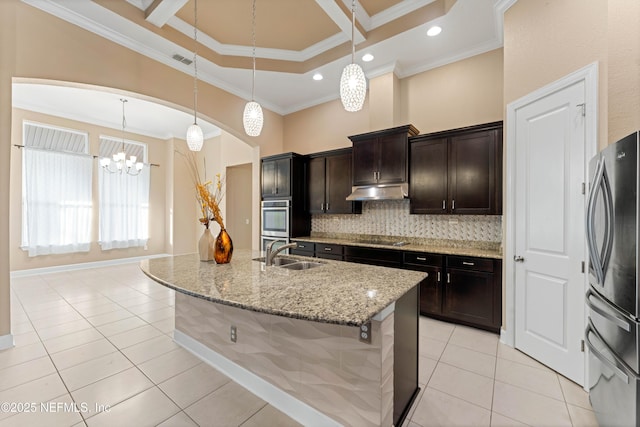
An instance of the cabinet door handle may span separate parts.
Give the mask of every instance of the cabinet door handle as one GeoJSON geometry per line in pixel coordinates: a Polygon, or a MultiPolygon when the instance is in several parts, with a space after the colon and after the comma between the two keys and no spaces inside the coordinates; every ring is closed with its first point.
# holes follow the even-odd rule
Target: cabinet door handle
{"type": "Polygon", "coordinates": [[[332,251],[332,248],[325,247],[324,250],[325,251],[332,251]]]}
{"type": "Polygon", "coordinates": [[[440,282],[441,280],[441,274],[438,270],[437,275],[437,282],[440,282]]]}
{"type": "Polygon", "coordinates": [[[373,179],[376,180],[377,180],[377,172],[375,171],[373,171],[373,179]]]}
{"type": "Polygon", "coordinates": [[[455,210],[455,200],[456,199],[452,200],[452,211],[455,210]]]}
{"type": "Polygon", "coordinates": [[[321,203],[321,211],[324,211],[324,203],[321,203]]]}
{"type": "Polygon", "coordinates": [[[473,266],[476,264],[472,262],[463,261],[462,264],[465,265],[469,266],[473,266]]]}
{"type": "Polygon", "coordinates": [[[446,210],[446,200],[443,199],[442,204],[442,210],[446,210]]]}
{"type": "Polygon", "coordinates": [[[426,257],[416,257],[416,260],[422,261],[426,261],[426,257]]]}
{"type": "Polygon", "coordinates": [[[330,209],[330,204],[328,203],[327,202],[325,207],[326,211],[329,211],[330,209]]]}
{"type": "Polygon", "coordinates": [[[447,273],[447,283],[449,284],[451,283],[450,274],[451,273],[447,273]]]}
{"type": "Polygon", "coordinates": [[[298,248],[304,248],[307,246],[299,244],[298,243],[298,248]]]}

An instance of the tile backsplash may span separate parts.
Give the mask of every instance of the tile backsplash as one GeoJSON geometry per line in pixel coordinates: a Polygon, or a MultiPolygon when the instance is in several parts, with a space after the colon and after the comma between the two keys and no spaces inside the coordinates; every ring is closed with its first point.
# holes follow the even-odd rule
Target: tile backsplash
{"type": "Polygon", "coordinates": [[[363,202],[362,214],[356,215],[312,215],[312,233],[329,233],[392,236],[402,236],[429,239],[467,241],[502,242],[502,216],[496,215],[409,215],[409,200],[397,201],[371,201],[363,202]]]}

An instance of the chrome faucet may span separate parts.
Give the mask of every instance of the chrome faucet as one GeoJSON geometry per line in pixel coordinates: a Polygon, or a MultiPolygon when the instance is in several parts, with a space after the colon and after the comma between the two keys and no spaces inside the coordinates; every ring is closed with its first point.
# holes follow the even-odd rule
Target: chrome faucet
{"type": "Polygon", "coordinates": [[[278,242],[284,242],[281,240],[274,240],[266,247],[265,262],[266,266],[271,266],[276,255],[282,251],[286,249],[293,248],[297,248],[297,243],[292,243],[283,245],[274,250],[273,249],[273,245],[278,242]]]}

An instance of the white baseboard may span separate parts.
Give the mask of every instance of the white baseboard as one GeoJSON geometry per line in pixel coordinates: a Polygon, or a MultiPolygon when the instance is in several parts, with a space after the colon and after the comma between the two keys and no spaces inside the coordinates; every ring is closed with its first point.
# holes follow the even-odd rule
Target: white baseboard
{"type": "Polygon", "coordinates": [[[11,271],[10,276],[13,278],[44,274],[58,272],[62,271],[77,270],[110,266],[139,262],[146,259],[158,258],[170,256],[169,254],[157,254],[155,255],[123,258],[101,261],[73,264],[61,265],[48,267],[11,271]]]}
{"type": "Polygon", "coordinates": [[[303,425],[324,427],[341,426],[337,422],[303,402],[297,399],[239,365],[178,330],[174,330],[174,341],[236,382],[303,425]]]}
{"type": "Polygon", "coordinates": [[[14,347],[14,339],[12,334],[10,334],[6,335],[0,336],[0,351],[8,349],[14,347]]]}
{"type": "Polygon", "coordinates": [[[505,330],[506,329],[501,329],[500,332],[500,342],[513,348],[514,344],[512,334],[505,330]]]}

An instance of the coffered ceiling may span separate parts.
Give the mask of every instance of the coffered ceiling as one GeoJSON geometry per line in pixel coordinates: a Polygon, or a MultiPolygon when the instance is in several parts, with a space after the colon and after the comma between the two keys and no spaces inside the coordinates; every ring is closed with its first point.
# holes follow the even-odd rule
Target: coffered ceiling
{"type": "MultiPolygon", "coordinates": [[[[264,106],[282,115],[338,98],[340,73],[351,60],[351,0],[256,0],[256,81],[255,98],[264,106]],[[314,81],[311,76],[321,72],[324,80],[314,81]]],[[[510,0],[356,0],[356,62],[362,65],[368,79],[393,71],[401,78],[497,48],[502,46],[502,4],[510,0]],[[434,25],[442,27],[442,33],[436,37],[426,37],[426,30],[434,25]],[[363,53],[371,53],[375,59],[366,63],[361,60],[363,53]]],[[[21,0],[26,3],[188,74],[193,75],[195,0],[21,0]]],[[[252,0],[197,0],[198,56],[198,78],[246,99],[251,98],[252,34],[251,28],[252,0]]]]}

